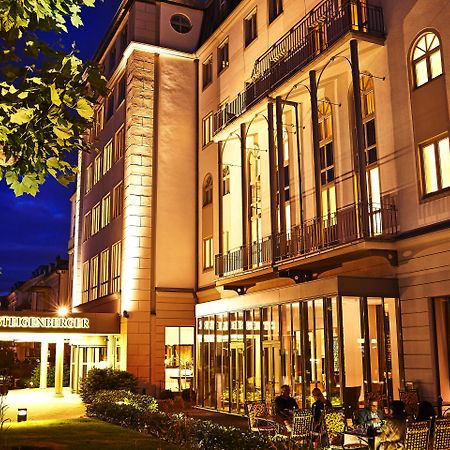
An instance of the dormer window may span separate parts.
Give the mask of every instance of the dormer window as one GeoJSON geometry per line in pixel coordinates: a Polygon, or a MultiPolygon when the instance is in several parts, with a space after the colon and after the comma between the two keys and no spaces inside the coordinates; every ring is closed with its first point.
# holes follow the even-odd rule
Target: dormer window
{"type": "Polygon", "coordinates": [[[189,18],[183,14],[174,14],[170,19],[170,23],[172,27],[175,31],[179,33],[184,34],[188,33],[192,28],[192,24],[189,18]]]}

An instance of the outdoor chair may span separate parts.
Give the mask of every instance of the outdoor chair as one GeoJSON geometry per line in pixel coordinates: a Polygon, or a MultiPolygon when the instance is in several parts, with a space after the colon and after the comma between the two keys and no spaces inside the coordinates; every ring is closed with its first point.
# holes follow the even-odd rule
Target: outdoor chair
{"type": "Polygon", "coordinates": [[[252,402],[248,402],[245,406],[249,420],[249,427],[251,431],[261,432],[274,435],[279,433],[281,426],[274,420],[271,417],[268,410],[267,405],[264,401],[256,401],[252,402]]]}
{"type": "Polygon", "coordinates": [[[291,438],[297,441],[301,441],[303,444],[307,444],[311,441],[312,433],[313,420],[312,411],[308,409],[294,411],[292,429],[291,434],[291,438]]]}
{"type": "Polygon", "coordinates": [[[444,418],[442,419],[435,419],[433,438],[432,443],[432,450],[446,450],[450,449],[450,418],[444,418]]]}
{"type": "Polygon", "coordinates": [[[368,449],[368,445],[363,442],[358,443],[344,444],[344,434],[346,430],[346,422],[345,413],[342,408],[326,409],[323,419],[326,435],[326,443],[325,447],[329,449],[338,449],[351,450],[368,449]]]}
{"type": "Polygon", "coordinates": [[[411,389],[409,390],[399,390],[399,399],[404,403],[406,412],[408,417],[412,417],[416,415],[418,411],[419,397],[417,389],[411,389]]]}
{"type": "Polygon", "coordinates": [[[404,450],[427,450],[430,430],[431,421],[416,422],[412,422],[408,421],[407,423],[405,440],[404,443],[404,450]]]}

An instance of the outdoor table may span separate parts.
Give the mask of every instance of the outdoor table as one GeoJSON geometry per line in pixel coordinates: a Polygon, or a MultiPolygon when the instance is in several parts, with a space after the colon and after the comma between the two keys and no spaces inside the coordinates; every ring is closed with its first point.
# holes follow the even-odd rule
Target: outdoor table
{"type": "Polygon", "coordinates": [[[370,450],[375,450],[375,438],[380,434],[380,430],[372,429],[370,433],[368,433],[368,429],[364,427],[356,427],[354,428],[347,428],[344,432],[344,434],[357,437],[363,442],[367,444],[370,450]]]}

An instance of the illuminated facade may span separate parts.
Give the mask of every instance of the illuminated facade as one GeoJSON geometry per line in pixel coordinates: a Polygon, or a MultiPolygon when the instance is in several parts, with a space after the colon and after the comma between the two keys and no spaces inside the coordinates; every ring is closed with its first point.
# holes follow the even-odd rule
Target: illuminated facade
{"type": "Polygon", "coordinates": [[[102,342],[110,364],[134,372],[149,391],[188,387],[194,376],[199,405],[243,414],[245,400],[272,399],[284,382],[290,384],[300,403],[308,406],[312,387],[320,386],[334,403],[342,402],[349,388],[360,388],[360,401],[373,394],[391,401],[408,380],[417,383],[423,398],[450,400],[449,376],[450,216],[450,159],[446,73],[446,49],[450,42],[450,7],[441,1],[420,0],[394,8],[389,1],[325,0],[240,0],[124,2],[97,54],[109,78],[110,96],[99,100],[91,143],[96,150],[80,158],[80,175],[73,207],[72,269],[72,306],[79,311],[120,313],[120,334],[102,342]]]}

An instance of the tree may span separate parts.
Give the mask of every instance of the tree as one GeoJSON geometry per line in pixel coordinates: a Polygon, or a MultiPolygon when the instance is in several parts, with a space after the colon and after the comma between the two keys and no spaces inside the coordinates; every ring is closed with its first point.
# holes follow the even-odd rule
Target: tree
{"type": "Polygon", "coordinates": [[[49,45],[42,37],[42,32],[67,33],[67,19],[76,27],[83,25],[80,16],[81,6],[94,6],[95,0],[0,0],[0,179],[4,178],[17,196],[26,193],[35,196],[46,177],[52,176],[65,186],[72,181],[77,171],[76,164],[67,163],[68,152],[88,151],[88,143],[82,138],[92,125],[94,104],[98,95],[106,94],[106,80],[97,64],[90,62],[84,63],[78,58],[74,46],[68,54],[60,45],[49,45]]]}

